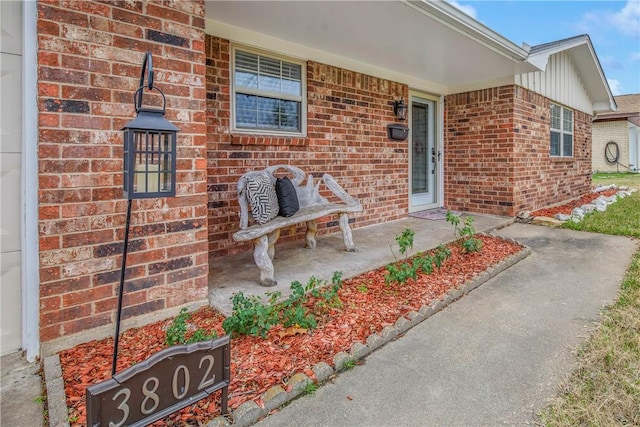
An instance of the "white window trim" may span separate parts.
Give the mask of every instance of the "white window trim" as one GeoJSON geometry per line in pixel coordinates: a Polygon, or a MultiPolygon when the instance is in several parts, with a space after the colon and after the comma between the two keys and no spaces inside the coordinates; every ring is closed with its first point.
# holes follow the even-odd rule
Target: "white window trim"
{"type": "MultiPolygon", "coordinates": [[[[255,135],[267,135],[297,137],[306,137],[307,131],[307,75],[306,63],[307,62],[271,52],[257,49],[241,45],[231,45],[230,72],[230,103],[231,129],[233,133],[255,135]],[[300,65],[301,69],[301,128],[299,132],[291,131],[284,131],[261,129],[253,129],[239,128],[236,126],[235,101],[236,88],[235,79],[235,54],[236,50],[247,52],[280,60],[295,64],[300,65]]],[[[247,89],[242,92],[254,95],[264,95],[273,96],[273,93],[247,89]]],[[[298,97],[285,94],[280,94],[279,99],[298,101],[298,97]]]]}
{"type": "MultiPolygon", "coordinates": [[[[550,139],[552,131],[559,132],[561,137],[559,142],[560,146],[560,155],[554,155],[550,154],[550,157],[557,158],[574,158],[575,146],[574,128],[575,126],[575,112],[574,110],[555,103],[551,103],[549,112],[553,106],[560,108],[560,129],[556,129],[551,127],[551,120],[550,121],[550,139]],[[572,135],[572,155],[564,155],[564,135],[572,135]],[[572,127],[570,131],[566,131],[564,128],[564,110],[569,110],[572,114],[572,118],[571,125],[572,127]]],[[[549,139],[549,144],[551,143],[551,140],[549,139]]],[[[549,118],[551,119],[551,113],[549,118]]]]}

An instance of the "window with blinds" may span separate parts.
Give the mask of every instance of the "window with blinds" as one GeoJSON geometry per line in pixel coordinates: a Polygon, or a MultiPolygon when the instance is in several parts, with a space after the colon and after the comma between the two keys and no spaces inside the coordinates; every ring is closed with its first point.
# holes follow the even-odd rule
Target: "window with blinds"
{"type": "Polygon", "coordinates": [[[234,129],[240,130],[303,134],[305,104],[304,87],[304,64],[236,48],[233,52],[233,80],[232,89],[234,116],[234,129]]]}
{"type": "Polygon", "coordinates": [[[550,156],[569,157],[573,156],[573,111],[555,104],[551,104],[550,144],[550,156]]]}

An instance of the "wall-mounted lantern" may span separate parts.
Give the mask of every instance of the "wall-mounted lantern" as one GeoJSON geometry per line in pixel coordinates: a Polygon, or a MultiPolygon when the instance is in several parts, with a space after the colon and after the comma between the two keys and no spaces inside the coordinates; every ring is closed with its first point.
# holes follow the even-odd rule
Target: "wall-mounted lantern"
{"type": "Polygon", "coordinates": [[[175,196],[176,182],[176,133],[180,130],[164,118],[166,103],[165,94],[158,88],[153,86],[153,73],[151,52],[147,52],[143,62],[140,85],[134,96],[134,100],[137,117],[123,127],[124,135],[124,196],[129,199],[168,197],[175,196]],[[150,90],[156,89],[162,95],[162,109],[142,108],[142,101],[145,87],[150,90]],[[144,85],[144,79],[148,63],[148,83],[144,85]]]}
{"type": "Polygon", "coordinates": [[[400,100],[396,101],[394,101],[393,108],[394,114],[397,118],[398,120],[402,121],[406,120],[407,112],[408,108],[407,106],[401,98],[400,100]]]}

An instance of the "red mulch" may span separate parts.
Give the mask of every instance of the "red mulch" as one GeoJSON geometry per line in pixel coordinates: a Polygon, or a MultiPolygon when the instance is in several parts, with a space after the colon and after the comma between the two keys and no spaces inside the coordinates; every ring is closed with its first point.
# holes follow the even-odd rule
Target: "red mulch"
{"type": "Polygon", "coordinates": [[[615,195],[618,190],[612,189],[594,193],[590,193],[568,203],[558,206],[537,210],[531,213],[531,217],[536,217],[541,216],[553,218],[558,213],[570,215],[574,208],[590,203],[601,195],[609,197],[615,195]]]}
{"type": "MultiPolygon", "coordinates": [[[[312,367],[322,361],[331,365],[334,355],[342,351],[349,351],[354,342],[365,342],[370,334],[379,332],[386,326],[394,324],[397,319],[419,309],[509,256],[522,250],[521,246],[501,239],[487,236],[478,236],[484,243],[479,253],[463,254],[458,246],[450,245],[452,256],[441,268],[430,275],[423,275],[402,285],[384,285],[385,268],[381,268],[345,281],[339,295],[344,307],[340,309],[328,309],[320,320],[318,328],[301,334],[288,334],[280,327],[273,328],[265,339],[247,336],[234,337],[231,342],[231,382],[229,388],[229,409],[233,410],[245,401],[252,400],[262,406],[261,395],[275,385],[282,385],[295,374],[302,372],[315,380],[312,367]]],[[[113,338],[82,344],[60,353],[69,417],[72,426],[82,426],[86,424],[85,387],[110,378],[113,349],[113,338]]],[[[121,335],[117,371],[119,372],[165,348],[165,327],[170,323],[170,319],[125,332],[121,335]]],[[[219,397],[217,393],[170,416],[154,425],[176,426],[205,424],[220,414],[219,397]]],[[[193,313],[190,322],[200,328],[215,329],[219,335],[225,334],[221,326],[224,317],[211,308],[204,308],[193,313]]],[[[310,296],[309,307],[314,303],[310,296]]]]}

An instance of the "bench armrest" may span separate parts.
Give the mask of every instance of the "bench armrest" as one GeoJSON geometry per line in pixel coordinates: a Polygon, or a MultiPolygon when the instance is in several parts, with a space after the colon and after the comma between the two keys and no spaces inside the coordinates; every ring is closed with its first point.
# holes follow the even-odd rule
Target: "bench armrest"
{"type": "Polygon", "coordinates": [[[359,201],[348,194],[335,180],[330,174],[325,173],[322,178],[326,186],[344,203],[349,206],[353,206],[360,205],[359,201]]]}

